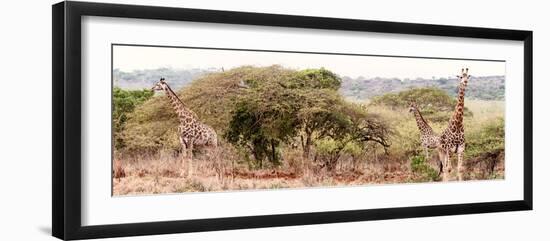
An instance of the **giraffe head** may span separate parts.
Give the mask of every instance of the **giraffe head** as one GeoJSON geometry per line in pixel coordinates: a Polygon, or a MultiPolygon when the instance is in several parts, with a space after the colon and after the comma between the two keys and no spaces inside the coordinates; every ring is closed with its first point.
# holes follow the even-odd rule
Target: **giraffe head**
{"type": "Polygon", "coordinates": [[[457,75],[457,77],[462,85],[466,86],[470,78],[470,75],[468,73],[469,69],[467,68],[462,68],[461,73],[460,75],[457,75]]]}
{"type": "Polygon", "coordinates": [[[417,107],[416,101],[410,101],[409,104],[409,112],[414,112],[418,110],[418,105],[417,107]]]}
{"type": "Polygon", "coordinates": [[[167,87],[167,85],[164,78],[160,78],[160,79],[152,88],[153,91],[158,91],[165,90],[167,87]]]}

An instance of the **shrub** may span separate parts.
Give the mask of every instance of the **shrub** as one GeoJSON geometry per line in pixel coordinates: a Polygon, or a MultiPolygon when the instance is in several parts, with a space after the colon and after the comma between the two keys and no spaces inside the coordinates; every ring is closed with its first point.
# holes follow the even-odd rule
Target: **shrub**
{"type": "MultiPolygon", "coordinates": [[[[417,88],[395,93],[391,93],[372,98],[371,105],[381,105],[396,110],[408,109],[410,101],[416,101],[416,102],[422,113],[428,119],[436,122],[443,121],[447,121],[450,117],[449,113],[453,112],[456,105],[456,99],[447,94],[444,90],[433,88],[417,88]]],[[[464,108],[465,116],[472,116],[472,112],[468,108],[464,108]]]]}
{"type": "Polygon", "coordinates": [[[141,90],[125,90],[115,87],[113,90],[113,108],[112,119],[113,123],[114,135],[115,147],[120,148],[124,147],[123,137],[121,135],[122,132],[128,119],[128,115],[133,112],[136,107],[147,100],[153,96],[153,91],[145,89],[141,90]]]}
{"type": "Polygon", "coordinates": [[[333,170],[341,154],[342,149],[344,148],[346,144],[334,139],[330,138],[325,138],[318,140],[315,144],[317,157],[322,161],[324,166],[326,166],[328,170],[333,170]]]}
{"type": "Polygon", "coordinates": [[[465,152],[466,159],[478,157],[486,153],[495,153],[504,152],[504,142],[505,138],[504,119],[502,118],[498,118],[482,125],[476,130],[470,131],[466,131],[466,136],[467,144],[465,152]]]}
{"type": "Polygon", "coordinates": [[[410,158],[411,168],[411,169],[415,174],[419,175],[420,179],[419,181],[435,181],[439,178],[438,171],[434,170],[429,164],[427,164],[424,156],[414,156],[410,158]]]}

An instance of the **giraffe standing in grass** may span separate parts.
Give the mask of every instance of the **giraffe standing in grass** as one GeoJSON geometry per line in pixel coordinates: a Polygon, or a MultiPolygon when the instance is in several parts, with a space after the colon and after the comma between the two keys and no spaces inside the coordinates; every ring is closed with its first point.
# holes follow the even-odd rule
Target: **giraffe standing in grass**
{"type": "Polygon", "coordinates": [[[464,100],[465,92],[470,76],[468,73],[468,68],[461,70],[461,75],[457,76],[460,81],[456,106],[453,114],[446,128],[441,134],[438,148],[440,159],[443,163],[443,181],[448,181],[452,170],[452,166],[450,160],[450,156],[453,152],[457,154],[458,161],[457,166],[458,179],[459,181],[463,180],[463,157],[465,149],[465,142],[463,121],[464,107],[464,100]]]}
{"type": "MultiPolygon", "coordinates": [[[[439,136],[435,133],[431,127],[423,117],[421,114],[419,109],[415,101],[411,101],[409,105],[409,110],[415,117],[418,128],[420,132],[420,136],[421,144],[424,149],[426,161],[430,159],[429,153],[429,149],[436,149],[439,145],[439,136]]],[[[437,166],[437,171],[441,174],[442,168],[441,160],[438,160],[437,166]]]]}
{"type": "Polygon", "coordinates": [[[217,148],[217,135],[213,128],[199,121],[195,113],[184,105],[184,104],[181,100],[168,85],[162,77],[154,86],[151,90],[158,91],[164,91],[177,115],[179,120],[178,131],[180,143],[182,147],[182,154],[184,167],[184,171],[186,166],[187,170],[188,176],[192,176],[193,172],[193,149],[196,147],[213,149],[217,148]],[[185,160],[187,157],[188,164],[185,165],[185,160]]]}

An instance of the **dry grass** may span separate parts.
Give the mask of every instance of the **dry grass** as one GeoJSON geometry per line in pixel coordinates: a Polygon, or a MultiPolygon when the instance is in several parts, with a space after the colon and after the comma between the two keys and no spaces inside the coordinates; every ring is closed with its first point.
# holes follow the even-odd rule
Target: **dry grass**
{"type": "MultiPolygon", "coordinates": [[[[415,173],[410,170],[410,163],[406,162],[402,164],[396,163],[371,165],[356,169],[345,169],[341,167],[332,172],[328,172],[324,169],[320,169],[314,166],[304,169],[300,173],[282,168],[275,168],[256,170],[250,170],[244,166],[240,166],[233,169],[226,167],[224,172],[220,172],[218,168],[203,160],[194,164],[194,176],[185,175],[185,169],[175,159],[172,165],[152,159],[136,161],[128,160],[122,161],[122,169],[126,171],[126,176],[113,178],[113,195],[131,195],[190,192],[204,192],[238,190],[319,187],[338,186],[347,186],[377,184],[390,184],[428,182],[422,174],[415,173]]],[[[473,180],[500,179],[504,178],[504,170],[502,162],[497,163],[493,172],[489,173],[483,163],[479,162],[467,168],[468,179],[473,180]]],[[[454,172],[450,176],[457,176],[454,172]]]]}
{"type": "Polygon", "coordinates": [[[261,189],[297,188],[327,186],[360,185],[380,183],[398,183],[415,178],[410,173],[406,165],[391,166],[378,164],[374,165],[354,165],[350,162],[342,161],[334,172],[328,172],[313,163],[308,163],[296,157],[296,162],[288,162],[284,166],[254,170],[243,164],[234,164],[215,158],[208,160],[199,157],[194,159],[192,176],[187,176],[186,167],[178,157],[154,157],[125,158],[114,162],[114,170],[121,170],[126,175],[113,178],[113,195],[125,195],[171,193],[261,189]]]}
{"type": "MultiPolygon", "coordinates": [[[[240,190],[295,188],[363,185],[376,184],[389,184],[419,182],[426,182],[421,175],[411,172],[409,162],[354,163],[350,160],[341,160],[334,171],[329,172],[315,164],[302,160],[296,156],[294,162],[288,162],[282,166],[265,169],[254,170],[243,164],[237,164],[223,161],[219,158],[207,160],[203,157],[194,158],[193,176],[187,176],[186,167],[178,157],[165,156],[161,155],[157,157],[152,156],[148,157],[128,158],[114,161],[115,173],[119,170],[123,175],[113,178],[113,195],[131,195],[194,192],[203,192],[240,190]]],[[[473,166],[469,170],[473,173],[477,173],[486,167],[473,166]]],[[[490,178],[502,178],[503,171],[497,168],[497,172],[490,178]]],[[[471,178],[475,179],[488,179],[486,178],[471,178]]]]}
{"type": "Polygon", "coordinates": [[[114,173],[113,178],[121,178],[126,177],[126,173],[124,168],[123,168],[121,163],[120,160],[114,160],[113,165],[113,171],[114,173]]]}

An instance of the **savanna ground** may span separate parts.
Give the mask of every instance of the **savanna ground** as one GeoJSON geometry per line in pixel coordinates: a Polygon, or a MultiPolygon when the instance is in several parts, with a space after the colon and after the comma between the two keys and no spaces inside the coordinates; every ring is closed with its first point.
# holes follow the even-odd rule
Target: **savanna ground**
{"type": "MultiPolygon", "coordinates": [[[[445,127],[454,107],[454,98],[436,88],[411,89],[397,93],[391,93],[368,100],[350,100],[338,93],[340,78],[325,69],[297,71],[273,66],[264,68],[243,67],[220,73],[207,74],[177,92],[185,104],[204,122],[216,130],[220,144],[214,154],[198,150],[194,154],[192,176],[188,176],[179,148],[176,131],[177,119],[166,98],[147,91],[130,91],[115,89],[115,112],[113,116],[115,131],[115,157],[113,161],[113,195],[124,195],[239,190],[361,185],[395,183],[412,183],[441,181],[436,168],[437,154],[433,150],[427,159],[419,143],[419,132],[413,115],[408,112],[408,101],[416,100],[425,118],[438,134],[445,127]],[[243,80],[250,88],[238,88],[243,80]]],[[[467,96],[465,117],[466,147],[465,160],[466,180],[504,179],[504,100],[473,100],[467,96]]],[[[456,176],[456,156],[452,156],[453,171],[452,176],[456,176]]]]}

